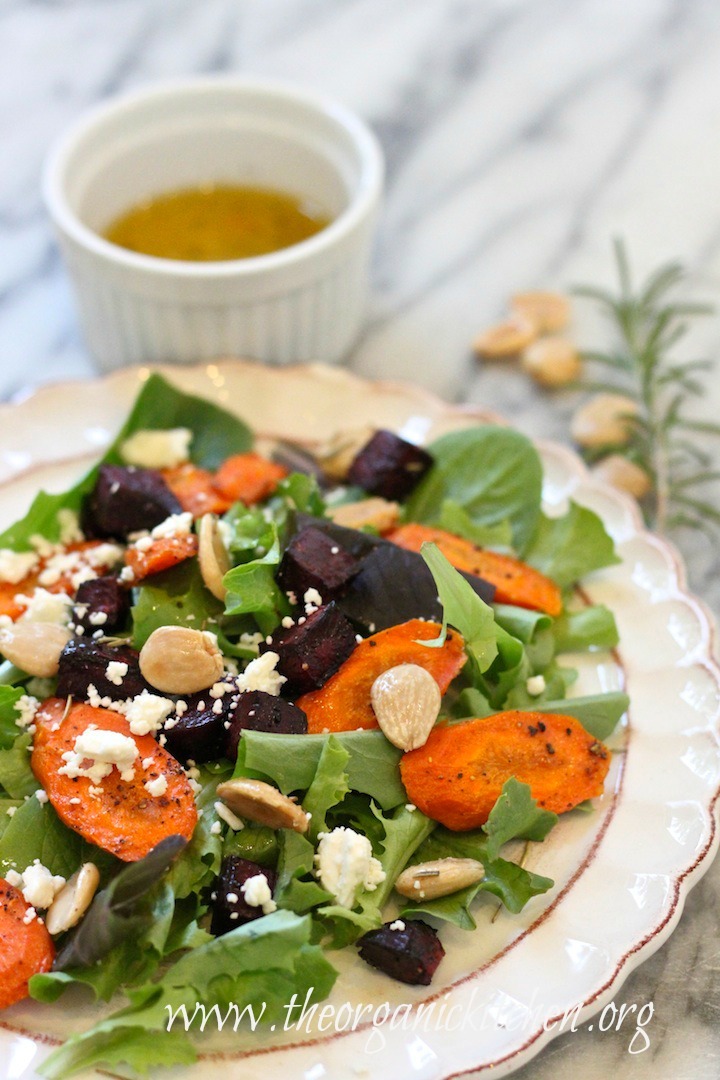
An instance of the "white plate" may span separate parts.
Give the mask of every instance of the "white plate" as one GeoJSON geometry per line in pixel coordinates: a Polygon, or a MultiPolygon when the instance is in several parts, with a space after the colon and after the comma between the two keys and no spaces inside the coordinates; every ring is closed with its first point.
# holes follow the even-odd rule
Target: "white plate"
{"type": "MultiPolygon", "coordinates": [[[[443,926],[441,934],[447,953],[431,989],[405,987],[372,971],[349,950],[332,956],[342,972],[323,1018],[327,1027],[222,1034],[203,1044],[201,1062],[184,1075],[193,1080],[221,1080],[231,1071],[245,1080],[399,1080],[441,1080],[473,1074],[504,1076],[529,1060],[561,1030],[561,1018],[577,1007],[576,1026],[609,1003],[630,971],[664,942],[679,919],[687,892],[708,867],[717,846],[715,808],[720,782],[720,752],[716,730],[720,712],[720,673],[713,659],[713,627],[704,606],[686,593],[683,567],[673,547],[644,531],[634,503],[592,480],[577,456],[555,443],[541,443],[547,505],[560,507],[569,496],[599,512],[616,541],[622,564],[594,575],[584,586],[589,599],[612,607],[621,633],[620,653],[581,658],[580,693],[626,685],[632,701],[629,725],[612,739],[616,752],[606,790],[593,815],[568,814],[544,845],[533,845],[526,865],[555,879],[554,890],[532,900],[518,917],[509,915],[485,898],[477,907],[478,930],[471,934],[443,926]],[[378,1010],[352,1025],[363,1005],[378,1010]]],[[[448,405],[411,386],[367,383],[341,370],[313,366],[279,370],[234,360],[196,368],[169,369],[169,377],[184,389],[209,397],[243,417],[261,434],[308,441],[322,439],[340,428],[369,423],[393,428],[418,441],[492,416],[448,405]]],[[[21,403],[0,408],[0,521],[7,523],[22,514],[39,485],[60,489],[108,442],[149,370],[127,369],[102,380],[45,387],[21,403]]],[[[27,1080],[54,1042],[89,1023],[95,1014],[80,997],[50,1008],[26,1003],[5,1011],[0,1027],[0,1055],[8,1078],[27,1080]]]]}

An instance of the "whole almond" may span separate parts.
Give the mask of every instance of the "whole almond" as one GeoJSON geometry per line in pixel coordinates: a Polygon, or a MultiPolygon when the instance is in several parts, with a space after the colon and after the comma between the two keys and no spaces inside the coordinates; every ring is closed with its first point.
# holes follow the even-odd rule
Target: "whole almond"
{"type": "Polygon", "coordinates": [[[3,628],[0,632],[0,652],[5,658],[31,676],[42,678],[50,678],[58,673],[60,655],[72,636],[70,630],[57,624],[22,620],[9,627],[3,628]]]}
{"type": "Polygon", "coordinates": [[[307,832],[310,820],[306,812],[289,797],[284,795],[273,786],[262,781],[247,778],[234,778],[218,785],[217,794],[235,814],[243,818],[274,829],[288,829],[302,833],[307,832]]]}
{"type": "Polygon", "coordinates": [[[381,729],[389,741],[402,750],[408,751],[424,745],[437,719],[441,702],[441,693],[436,681],[425,668],[414,664],[401,664],[387,670],[376,679],[371,688],[371,703],[381,729]]]}
{"type": "Polygon", "coordinates": [[[231,567],[230,559],[222,537],[218,521],[215,515],[208,513],[203,516],[200,522],[198,531],[199,539],[198,559],[201,573],[204,582],[209,591],[218,599],[224,602],[227,592],[223,584],[223,577],[231,567]]]}
{"type": "Polygon", "coordinates": [[[571,423],[571,433],[574,440],[578,445],[587,448],[596,448],[606,446],[622,446],[628,442],[632,433],[632,418],[638,414],[638,404],[630,397],[617,393],[599,393],[588,400],[574,414],[571,423]]]}
{"type": "Polygon", "coordinates": [[[178,694],[189,694],[209,688],[223,676],[223,659],[214,634],[181,626],[167,625],[158,628],[149,636],[139,655],[139,664],[142,675],[153,687],[165,693],[178,694]]]}
{"type": "Polygon", "coordinates": [[[479,357],[489,360],[499,360],[517,356],[538,337],[538,325],[536,321],[524,315],[518,314],[503,322],[490,327],[476,338],[473,343],[473,349],[479,357]]]}
{"type": "Polygon", "coordinates": [[[450,857],[408,867],[400,874],[395,883],[395,890],[407,898],[414,899],[429,900],[450,894],[481,881],[484,875],[484,869],[481,863],[473,859],[450,857]]]}
{"type": "Polygon", "coordinates": [[[387,532],[398,524],[400,517],[400,507],[398,503],[386,500],[380,497],[372,497],[350,503],[342,504],[336,507],[328,507],[326,513],[336,524],[349,528],[360,529],[370,526],[382,533],[387,532]]]}
{"type": "Polygon", "coordinates": [[[516,294],[512,297],[511,308],[514,313],[531,319],[536,322],[540,333],[554,333],[562,329],[568,324],[570,317],[570,303],[567,297],[559,293],[547,291],[531,291],[516,294]]]}
{"type": "Polygon", "coordinates": [[[592,475],[613,487],[626,493],[637,499],[642,499],[651,490],[652,482],[650,477],[646,471],[638,465],[619,454],[611,454],[603,459],[592,468],[592,475]]]}
{"type": "Polygon", "coordinates": [[[54,935],[68,930],[77,924],[90,906],[100,880],[100,876],[97,866],[91,862],[82,865],[78,871],[74,873],[55,897],[45,916],[45,921],[48,932],[54,935]]]}
{"type": "Polygon", "coordinates": [[[575,346],[567,339],[557,336],[549,336],[532,343],[522,354],[522,367],[539,384],[551,388],[564,386],[578,379],[582,367],[579,354],[575,346]]]}

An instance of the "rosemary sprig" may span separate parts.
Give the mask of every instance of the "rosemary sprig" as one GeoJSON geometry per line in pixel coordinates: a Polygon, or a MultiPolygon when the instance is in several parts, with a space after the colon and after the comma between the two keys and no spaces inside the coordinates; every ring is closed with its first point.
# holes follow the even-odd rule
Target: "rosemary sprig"
{"type": "Polygon", "coordinates": [[[712,457],[699,443],[699,436],[720,435],[720,425],[693,419],[685,413],[688,400],[706,392],[700,376],[714,365],[708,360],[678,360],[674,349],[687,332],[692,318],[712,313],[712,307],[675,300],[675,290],[685,275],[682,267],[675,262],[659,268],[636,290],[633,285],[627,255],[622,241],[613,242],[619,281],[618,295],[595,287],[582,287],[573,291],[600,304],[614,326],[616,342],[610,350],[585,352],[584,359],[611,370],[614,380],[582,384],[588,389],[621,392],[636,401],[640,412],[630,419],[631,438],[623,447],[604,447],[593,459],[619,452],[645,470],[652,482],[651,492],[642,503],[648,522],[661,533],[676,527],[688,527],[710,532],[720,524],[720,510],[704,494],[704,486],[720,479],[720,471],[712,467],[712,457]]]}

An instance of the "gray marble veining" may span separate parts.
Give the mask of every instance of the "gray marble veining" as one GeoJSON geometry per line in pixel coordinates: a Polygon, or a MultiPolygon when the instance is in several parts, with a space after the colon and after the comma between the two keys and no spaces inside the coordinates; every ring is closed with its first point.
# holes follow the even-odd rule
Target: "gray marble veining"
{"type": "MultiPolygon", "coordinates": [[[[611,281],[610,238],[622,234],[641,273],[672,257],[688,265],[692,293],[717,301],[720,294],[720,6],[713,0],[246,0],[4,0],[0,5],[0,145],[0,396],[7,397],[40,380],[91,375],[93,369],[77,331],[70,292],[40,200],[41,164],[50,141],[93,103],[157,79],[226,70],[285,78],[336,96],[361,113],[376,128],[388,160],[388,187],[374,270],[374,297],[364,334],[349,364],[368,377],[411,378],[452,399],[481,403],[506,414],[529,434],[565,438],[574,396],[541,394],[514,368],[475,364],[468,345],[476,332],[504,313],[507,297],[517,288],[611,281]]],[[[628,1055],[629,1032],[580,1031],[563,1037],[517,1075],[527,1080],[603,1080],[611,1072],[620,1080],[712,1080],[720,1074],[720,863],[694,889],[678,929],[668,943],[628,979],[617,1000],[656,1004],[645,1054],[628,1055]]],[[[720,577],[717,552],[704,538],[680,536],[695,590],[720,612],[720,577]]],[[[692,343],[701,354],[718,355],[720,324],[713,318],[698,328],[692,343]]],[[[602,331],[589,308],[577,305],[576,334],[582,344],[596,343],[602,331]]],[[[699,410],[707,418],[720,415],[720,380],[715,373],[699,410]]]]}

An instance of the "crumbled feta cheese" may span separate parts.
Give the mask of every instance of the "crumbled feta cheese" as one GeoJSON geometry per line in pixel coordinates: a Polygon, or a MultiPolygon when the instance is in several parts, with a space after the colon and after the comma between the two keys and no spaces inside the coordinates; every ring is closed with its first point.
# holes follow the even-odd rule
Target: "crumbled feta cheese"
{"type": "Polygon", "coordinates": [[[19,888],[22,884],[22,875],[13,869],[9,869],[4,875],[6,882],[15,888],[19,888]]]}
{"type": "Polygon", "coordinates": [[[527,679],[526,684],[527,693],[532,696],[538,696],[543,693],[546,688],[546,681],[542,675],[536,675],[527,679]]]}
{"type": "Polygon", "coordinates": [[[280,659],[278,654],[272,651],[268,651],[250,662],[243,673],[236,678],[236,686],[241,691],[261,691],[276,696],[280,694],[281,687],[287,680],[275,670],[276,666],[280,659]]]}
{"type": "Polygon", "coordinates": [[[417,808],[415,804],[409,803],[405,804],[405,808],[408,812],[412,812],[416,811],[417,808]]]}
{"type": "Polygon", "coordinates": [[[144,735],[157,732],[162,724],[174,709],[174,703],[168,699],[143,690],[140,694],[131,700],[124,711],[129,723],[131,732],[136,735],[144,735]]]}
{"type": "Polygon", "coordinates": [[[134,776],[133,765],[139,753],[134,740],[120,733],[88,727],[85,731],[76,737],[73,750],[65,751],[62,755],[65,764],[59,768],[58,772],[71,778],[78,776],[87,777],[97,784],[111,773],[116,766],[123,780],[130,781],[134,776]],[[91,762],[86,766],[85,761],[91,762]]]}
{"type": "Polygon", "coordinates": [[[389,927],[390,931],[401,931],[405,930],[405,924],[402,920],[398,919],[391,923],[389,927]]]}
{"type": "Polygon", "coordinates": [[[227,682],[220,681],[213,684],[210,688],[209,693],[212,698],[218,699],[230,692],[231,688],[227,682]]]}
{"type": "Polygon", "coordinates": [[[128,672],[129,668],[127,663],[119,661],[110,661],[106,668],[105,674],[108,680],[116,686],[120,686],[128,672]]]}
{"type": "Polygon", "coordinates": [[[27,729],[33,724],[37,711],[40,706],[40,702],[36,697],[25,694],[15,703],[16,716],[15,722],[18,727],[27,729]]]}
{"type": "Polygon", "coordinates": [[[215,835],[219,835],[221,833],[222,829],[221,823],[218,821],[214,821],[210,829],[211,834],[215,835]]]}
{"type": "Polygon", "coordinates": [[[35,791],[35,796],[38,802],[43,805],[49,802],[49,798],[46,791],[40,788],[35,791]]]}
{"type": "Polygon", "coordinates": [[[380,862],[372,854],[372,847],[367,837],[345,826],[340,826],[327,833],[321,833],[315,860],[318,876],[323,887],[333,895],[340,906],[351,909],[354,905],[358,887],[372,892],[385,878],[385,873],[380,862]]]}
{"type": "Polygon", "coordinates": [[[134,572],[131,566],[124,566],[120,572],[119,577],[120,581],[126,584],[130,584],[134,582],[135,578],[134,572]]]}
{"type": "Polygon", "coordinates": [[[17,584],[36,568],[39,560],[37,554],[33,552],[18,553],[8,549],[0,549],[0,581],[12,584],[17,584]]]}
{"type": "Polygon", "coordinates": [[[25,925],[30,925],[37,917],[37,912],[34,907],[30,906],[26,911],[24,915],[22,920],[25,925]]]}
{"type": "Polygon", "coordinates": [[[122,443],[120,450],[121,456],[127,464],[150,469],[173,468],[189,460],[189,449],[192,439],[192,433],[187,427],[161,430],[139,430],[122,443]]]}
{"type": "Polygon", "coordinates": [[[322,605],[323,601],[321,596],[317,589],[310,587],[305,593],[303,598],[305,606],[306,615],[313,614],[322,605]]]}
{"type": "Polygon", "coordinates": [[[248,906],[262,908],[263,914],[268,914],[278,909],[273,897],[266,876],[262,873],[246,879],[241,886],[241,891],[248,906]]]}
{"type": "Polygon", "coordinates": [[[79,524],[79,517],[74,511],[68,508],[63,508],[58,511],[56,516],[59,528],[59,539],[61,544],[68,545],[72,543],[81,542],[85,539],[79,524]]]}
{"type": "Polygon", "coordinates": [[[244,822],[232,812],[227,805],[219,801],[215,801],[214,808],[216,813],[229,827],[235,831],[239,831],[244,829],[244,822]]]}
{"type": "Polygon", "coordinates": [[[108,616],[106,612],[100,611],[95,612],[91,612],[88,620],[92,626],[103,626],[107,621],[108,616]]]}
{"type": "Polygon", "coordinates": [[[151,536],[154,539],[170,538],[189,534],[191,530],[193,522],[193,515],[189,512],[182,512],[180,513],[171,515],[152,529],[151,536]]]}
{"type": "Polygon", "coordinates": [[[161,775],[156,778],[148,781],[143,785],[151,796],[158,797],[166,793],[168,785],[165,775],[161,775]]]}
{"type": "Polygon", "coordinates": [[[281,621],[281,625],[284,629],[288,629],[294,627],[295,623],[294,619],[290,616],[285,616],[281,621]]]}
{"type": "Polygon", "coordinates": [[[11,818],[12,817],[13,817],[18,807],[14,806],[9,806],[6,811],[6,815],[11,818]]]}
{"type": "MultiPolygon", "coordinates": [[[[15,875],[16,880],[9,882],[20,889],[26,902],[36,909],[44,910],[51,906],[55,896],[66,883],[66,878],[54,875],[37,859],[32,864],[25,868],[20,875],[15,875]]],[[[6,874],[6,881],[10,876],[6,874]]]]}
{"type": "Polygon", "coordinates": [[[34,621],[65,625],[69,624],[72,605],[72,599],[64,593],[52,593],[43,588],[37,587],[30,596],[20,594],[15,596],[15,602],[25,609],[21,617],[23,620],[34,621]]]}

